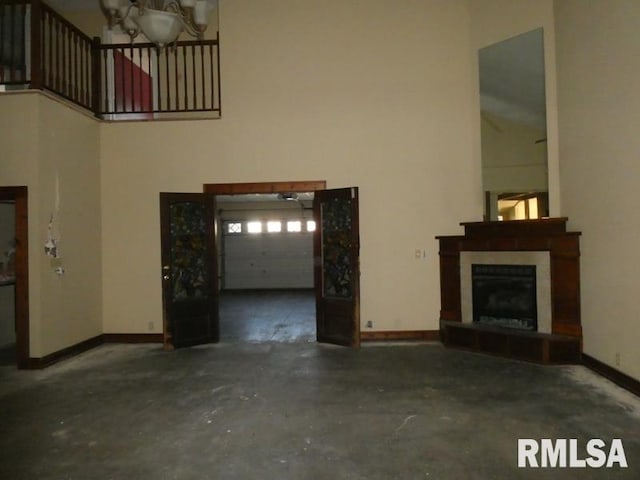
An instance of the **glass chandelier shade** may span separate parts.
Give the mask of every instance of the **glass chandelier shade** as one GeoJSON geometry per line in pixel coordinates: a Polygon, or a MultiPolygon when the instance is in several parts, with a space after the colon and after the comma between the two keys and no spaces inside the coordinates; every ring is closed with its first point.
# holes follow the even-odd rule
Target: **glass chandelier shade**
{"type": "Polygon", "coordinates": [[[101,8],[109,23],[110,28],[117,25],[133,39],[140,33],[144,34],[149,40],[160,48],[175,42],[183,31],[196,38],[201,38],[208,25],[208,16],[211,8],[207,0],[100,0],[101,8]]]}

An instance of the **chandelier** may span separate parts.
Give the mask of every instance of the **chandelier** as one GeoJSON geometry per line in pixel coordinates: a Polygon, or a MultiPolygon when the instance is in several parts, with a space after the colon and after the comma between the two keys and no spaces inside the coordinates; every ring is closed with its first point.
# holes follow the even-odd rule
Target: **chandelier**
{"type": "Polygon", "coordinates": [[[141,32],[151,42],[160,48],[175,42],[180,34],[185,31],[190,35],[200,39],[207,27],[209,13],[211,8],[207,0],[100,0],[101,7],[109,23],[109,29],[117,25],[133,39],[141,32]]]}

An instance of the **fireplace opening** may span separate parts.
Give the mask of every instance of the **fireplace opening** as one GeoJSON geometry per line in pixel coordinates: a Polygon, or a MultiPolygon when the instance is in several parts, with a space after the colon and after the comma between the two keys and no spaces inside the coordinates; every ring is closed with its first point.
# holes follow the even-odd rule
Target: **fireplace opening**
{"type": "Polygon", "coordinates": [[[518,265],[472,264],[472,297],[473,323],[529,331],[537,331],[536,278],[536,265],[518,265]]]}

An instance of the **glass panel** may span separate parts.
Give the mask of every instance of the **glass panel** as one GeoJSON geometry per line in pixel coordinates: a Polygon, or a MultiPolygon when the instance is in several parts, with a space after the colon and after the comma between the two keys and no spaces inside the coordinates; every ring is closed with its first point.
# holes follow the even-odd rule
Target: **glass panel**
{"type": "Polygon", "coordinates": [[[262,223],[258,221],[248,222],[247,227],[248,233],[256,234],[262,232],[262,223]]]}
{"type": "Polygon", "coordinates": [[[170,205],[171,261],[171,272],[173,300],[199,299],[206,297],[206,287],[208,283],[208,272],[205,264],[207,256],[206,211],[206,206],[199,203],[183,202],[170,205]]]}
{"type": "Polygon", "coordinates": [[[231,222],[227,224],[227,232],[231,234],[236,233],[241,233],[242,231],[242,223],[235,222],[231,222]]]}
{"type": "Polygon", "coordinates": [[[281,232],[282,228],[282,225],[280,221],[270,221],[268,222],[267,223],[267,231],[271,233],[276,233],[281,232]]]}
{"type": "Polygon", "coordinates": [[[307,231],[310,232],[314,232],[316,229],[316,222],[313,220],[308,220],[306,224],[307,231]]]}
{"type": "Polygon", "coordinates": [[[302,230],[302,225],[301,221],[288,221],[287,224],[287,231],[290,232],[301,232],[302,230]]]}
{"type": "Polygon", "coordinates": [[[351,298],[352,292],[351,240],[351,222],[352,216],[351,199],[334,199],[322,204],[322,242],[323,280],[323,289],[325,297],[351,298]]]}

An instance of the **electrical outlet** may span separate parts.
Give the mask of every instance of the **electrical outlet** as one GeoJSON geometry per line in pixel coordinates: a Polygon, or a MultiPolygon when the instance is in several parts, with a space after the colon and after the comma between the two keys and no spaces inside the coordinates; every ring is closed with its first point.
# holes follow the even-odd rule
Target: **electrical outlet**
{"type": "Polygon", "coordinates": [[[621,356],[619,352],[616,352],[615,357],[615,364],[616,366],[620,366],[620,362],[621,356]]]}
{"type": "Polygon", "coordinates": [[[373,322],[371,321],[367,321],[366,324],[366,328],[373,328],[373,322]]]}
{"type": "Polygon", "coordinates": [[[148,330],[150,331],[154,331],[155,327],[154,323],[155,322],[152,321],[148,322],[148,330]]]}

